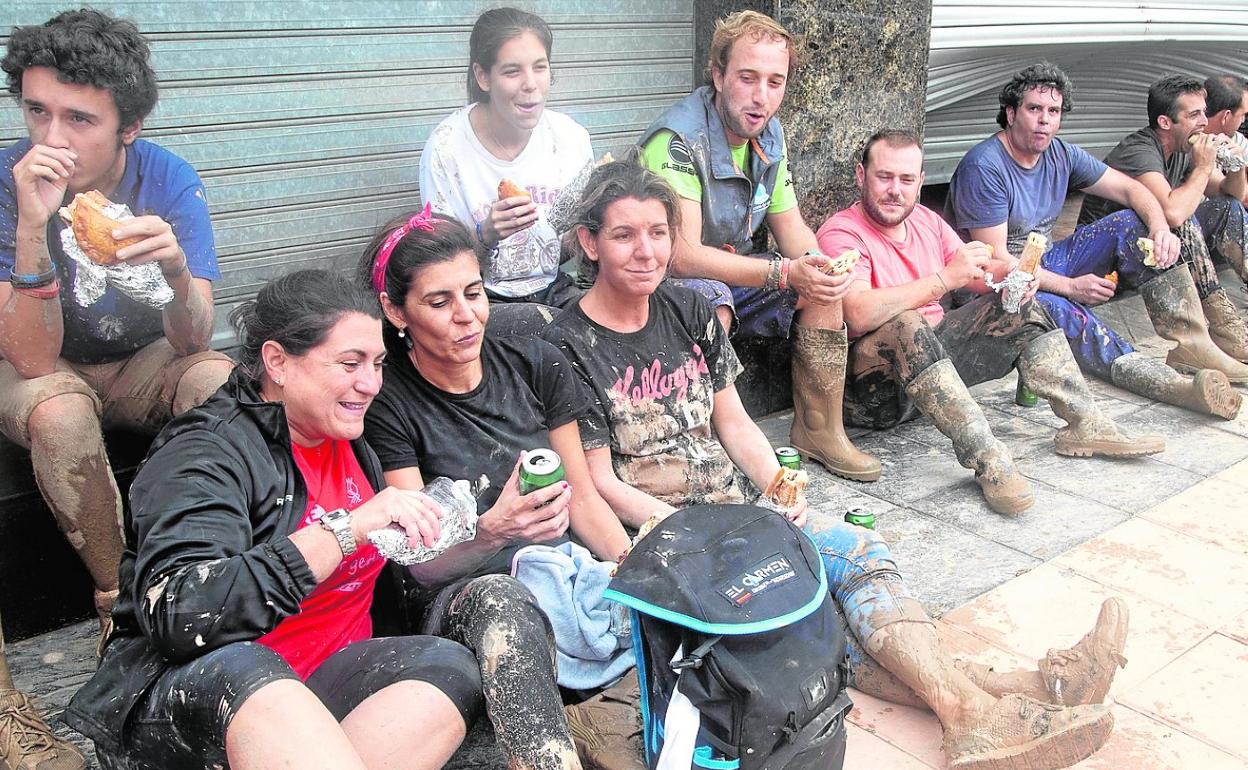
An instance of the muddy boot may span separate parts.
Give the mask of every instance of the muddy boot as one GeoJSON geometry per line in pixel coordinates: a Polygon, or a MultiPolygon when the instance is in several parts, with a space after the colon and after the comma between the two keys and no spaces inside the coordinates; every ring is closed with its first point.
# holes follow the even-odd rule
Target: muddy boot
{"type": "Polygon", "coordinates": [[[997,671],[983,664],[959,661],[954,664],[975,684],[989,694],[1000,697],[1010,693],[1018,693],[1043,702],[1067,706],[1103,703],[1118,668],[1125,666],[1126,660],[1122,655],[1125,646],[1129,615],[1127,605],[1121,598],[1113,597],[1103,603],[1095,625],[1075,646],[1069,649],[1051,649],[1038,664],[1038,670],[997,671]]]}
{"type": "Polygon", "coordinates": [[[1230,384],[1223,372],[1207,369],[1199,370],[1191,377],[1181,374],[1162,362],[1138,352],[1132,352],[1113,360],[1110,379],[1115,385],[1136,394],[1205,414],[1209,414],[1232,420],[1237,416],[1243,398],[1230,384]]]}
{"type": "Polygon", "coordinates": [[[1055,436],[1056,451],[1059,455],[1083,457],[1097,455],[1116,457],[1152,455],[1164,451],[1164,440],[1156,436],[1131,437],[1123,432],[1099,408],[1075,362],[1063,332],[1059,329],[1048,332],[1030,342],[1019,357],[1018,369],[1025,386],[1048,401],[1054,413],[1068,423],[1067,427],[1060,429],[1055,436]]]}
{"type": "Polygon", "coordinates": [[[85,767],[85,760],[72,744],[55,736],[47,723],[41,718],[28,698],[19,690],[0,690],[0,766],[7,770],[80,770],[85,767]]]}
{"type": "Polygon", "coordinates": [[[640,693],[637,672],[635,667],[615,685],[582,703],[565,707],[571,734],[583,767],[587,770],[646,770],[640,713],[640,693]]]}
{"type": "Polygon", "coordinates": [[[94,602],[100,625],[100,638],[97,644],[97,659],[102,658],[103,653],[113,629],[112,611],[119,594],[119,590],[103,591],[97,589],[94,593],[94,602]]]}
{"type": "Polygon", "coordinates": [[[844,431],[842,413],[848,347],[846,329],[835,330],[810,327],[794,324],[792,340],[792,385],[794,415],[789,442],[804,456],[815,460],[837,475],[856,481],[876,481],[881,473],[881,464],[877,459],[853,446],[844,431]]]}
{"type": "Polygon", "coordinates": [[[945,731],[944,746],[951,770],[1054,770],[1075,764],[1090,756],[1104,744],[1112,731],[1113,717],[1107,705],[1092,705],[1065,707],[1042,703],[1017,693],[1002,698],[978,721],[966,729],[945,731]]]}
{"type": "Polygon", "coordinates": [[[1203,369],[1212,369],[1223,372],[1233,384],[1248,384],[1248,366],[1227,355],[1210,338],[1209,327],[1190,273],[1187,269],[1171,269],[1140,286],[1139,290],[1154,326],[1160,337],[1179,343],[1167,356],[1166,363],[1181,372],[1190,373],[1203,369]]]}
{"type": "Polygon", "coordinates": [[[1225,290],[1220,289],[1202,300],[1202,306],[1209,328],[1211,340],[1226,354],[1240,362],[1248,362],[1248,324],[1239,316],[1225,290]]]}
{"type": "Polygon", "coordinates": [[[931,365],[906,386],[905,390],[918,409],[953,443],[958,461],[962,466],[972,470],[989,506],[997,513],[1016,514],[1032,506],[1035,500],[1030,484],[1017,470],[1008,449],[994,437],[983,412],[967,391],[952,362],[946,358],[931,365]]]}

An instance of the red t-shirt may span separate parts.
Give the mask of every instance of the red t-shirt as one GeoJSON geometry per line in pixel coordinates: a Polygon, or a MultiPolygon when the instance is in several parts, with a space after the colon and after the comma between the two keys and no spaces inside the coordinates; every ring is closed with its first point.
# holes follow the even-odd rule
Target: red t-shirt
{"type": "MultiPolygon", "coordinates": [[[[872,289],[889,288],[909,283],[940,271],[964,244],[951,227],[936,213],[921,205],[916,205],[906,221],[906,235],[904,241],[896,241],[883,234],[872,221],[867,218],[859,202],[829,218],[818,231],[817,238],[822,252],[834,257],[850,249],[858,249],[862,257],[855,267],[854,280],[867,281],[872,289]]],[[[944,311],[938,301],[932,301],[917,309],[933,328],[943,320],[944,311]]],[[[850,329],[850,337],[860,336],[850,329]]]]}
{"type": "MultiPolygon", "coordinates": [[[[282,620],[275,629],[258,640],[282,656],[302,679],[306,678],[330,656],[352,643],[372,637],[372,625],[369,613],[376,581],[385,561],[370,543],[364,542],[303,600],[299,613],[282,620]]],[[[305,480],[308,491],[308,507],[299,528],[316,524],[326,512],[340,508],[354,509],[375,495],[348,441],[327,441],[316,447],[307,448],[292,444],[295,461],[305,480]]]]}

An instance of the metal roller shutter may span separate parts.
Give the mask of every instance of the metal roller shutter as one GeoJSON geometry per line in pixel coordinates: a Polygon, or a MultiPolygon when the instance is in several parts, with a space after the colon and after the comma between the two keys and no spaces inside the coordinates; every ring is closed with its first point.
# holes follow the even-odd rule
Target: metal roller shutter
{"type": "Polygon", "coordinates": [[[1008,78],[1023,67],[1044,58],[1062,67],[1075,83],[1074,109],[1063,121],[1061,135],[1102,158],[1124,135],[1147,124],[1145,103],[1148,84],[1167,74],[1180,73],[1203,77],[1217,73],[1248,74],[1248,3],[1240,0],[1054,0],[1041,3],[1024,3],[1001,0],[934,0],[927,100],[926,165],[928,183],[946,182],[961,157],[975,144],[996,130],[997,93],[1008,78]]]}
{"type": "MultiPolygon", "coordinates": [[[[142,135],[183,156],[199,171],[207,187],[224,279],[215,285],[218,347],[232,340],[224,321],[229,309],[278,273],[308,267],[352,267],[377,225],[418,204],[418,162],[429,130],[466,99],[467,42],[473,22],[482,11],[505,3],[473,0],[210,2],[131,1],[95,3],[96,8],[134,20],[151,41],[155,67],[161,82],[161,98],[142,135]]],[[[552,107],[571,115],[591,132],[596,153],[623,151],[662,109],[692,89],[693,0],[538,0],[511,4],[541,15],[554,29],[552,107]]],[[[6,37],[12,26],[41,23],[67,7],[64,3],[17,2],[0,13],[0,29],[6,37]]],[[[20,112],[12,102],[0,114],[0,141],[6,145],[25,135],[20,112]]]]}

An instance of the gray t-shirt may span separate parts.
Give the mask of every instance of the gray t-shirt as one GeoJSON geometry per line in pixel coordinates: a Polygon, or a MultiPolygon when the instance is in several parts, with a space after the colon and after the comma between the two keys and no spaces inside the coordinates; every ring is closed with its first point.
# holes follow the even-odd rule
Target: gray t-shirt
{"type": "MultiPolygon", "coordinates": [[[[1162,174],[1172,188],[1180,186],[1187,178],[1191,165],[1190,153],[1176,152],[1166,159],[1159,135],[1151,128],[1144,128],[1125,137],[1104,160],[1107,165],[1135,179],[1146,173],[1153,172],[1162,174]]],[[[1125,208],[1121,203],[1094,196],[1089,196],[1083,201],[1078,224],[1083,226],[1125,208]]]]}

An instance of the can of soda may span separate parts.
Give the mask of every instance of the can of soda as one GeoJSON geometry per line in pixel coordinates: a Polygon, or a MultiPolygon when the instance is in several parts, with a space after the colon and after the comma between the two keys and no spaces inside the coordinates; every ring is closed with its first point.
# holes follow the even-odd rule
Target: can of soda
{"type": "Polygon", "coordinates": [[[782,467],[794,470],[800,470],[801,466],[801,460],[799,452],[795,448],[788,446],[775,448],[775,455],[777,460],[782,467]]]}
{"type": "Polygon", "coordinates": [[[849,524],[875,530],[875,515],[863,508],[859,507],[848,509],[844,516],[844,521],[849,524]]]}
{"type": "Polygon", "coordinates": [[[525,495],[561,481],[565,478],[564,470],[561,459],[557,453],[549,449],[536,449],[527,452],[519,473],[519,486],[521,494],[525,495]]]}
{"type": "Polygon", "coordinates": [[[1025,386],[1020,377],[1016,390],[1015,403],[1020,406],[1027,407],[1033,407],[1038,405],[1038,399],[1037,395],[1025,386]]]}

